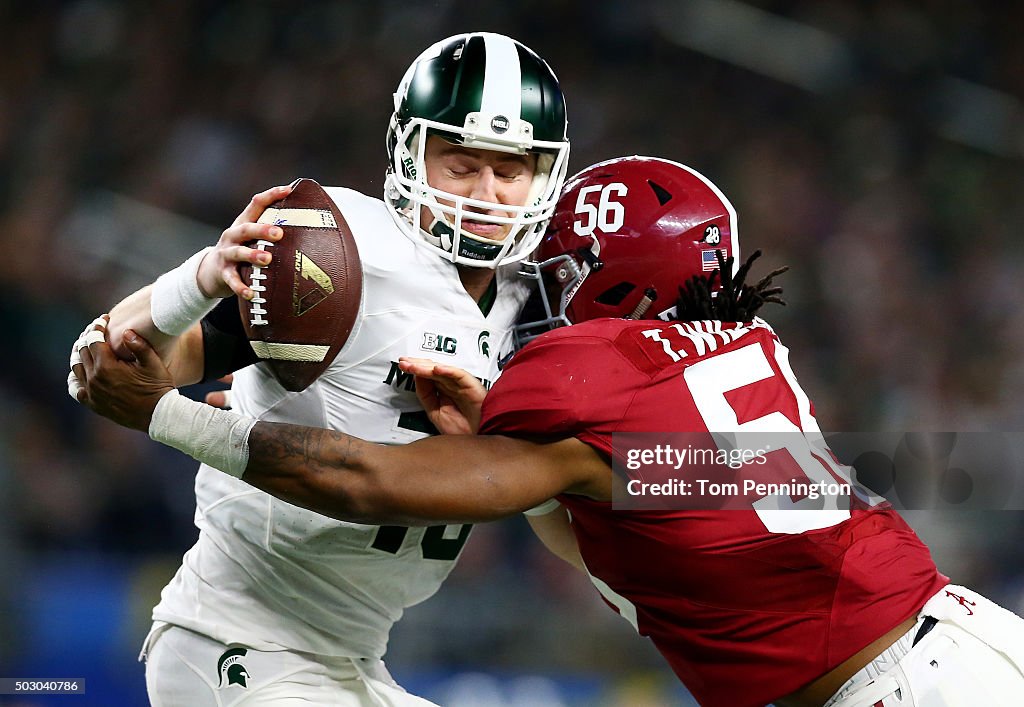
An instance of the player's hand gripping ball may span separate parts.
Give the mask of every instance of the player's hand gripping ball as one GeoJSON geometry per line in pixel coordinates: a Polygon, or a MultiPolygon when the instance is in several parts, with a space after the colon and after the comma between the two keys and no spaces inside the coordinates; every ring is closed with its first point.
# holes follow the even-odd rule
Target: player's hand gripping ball
{"type": "Polygon", "coordinates": [[[239,269],[242,279],[256,293],[252,300],[239,299],[240,312],[252,349],[268,366],[282,386],[290,391],[301,391],[310,385],[331,363],[347,340],[358,317],[362,293],[362,271],[357,248],[350,229],[334,202],[315,180],[299,179],[289,195],[267,208],[258,221],[280,225],[285,235],[275,243],[261,240],[250,246],[273,253],[272,262],[266,266],[243,264],[239,269]]]}

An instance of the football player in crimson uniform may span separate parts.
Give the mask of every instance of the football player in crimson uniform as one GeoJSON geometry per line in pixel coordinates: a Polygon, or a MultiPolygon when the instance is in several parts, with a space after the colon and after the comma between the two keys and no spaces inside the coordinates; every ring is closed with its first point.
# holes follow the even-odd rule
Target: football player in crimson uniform
{"type": "MultiPolygon", "coordinates": [[[[428,48],[411,64],[394,95],[394,111],[387,134],[389,164],[382,200],[340,187],[325,188],[349,224],[358,247],[364,277],[361,315],[343,349],[318,380],[301,392],[287,392],[256,358],[242,331],[236,299],[225,299],[198,325],[199,318],[223,297],[254,295],[236,272],[240,262],[259,263],[260,252],[244,245],[256,239],[276,241],[282,230],[259,220],[265,208],[289,192],[286,186],[258,194],[212,250],[126,299],[111,311],[110,339],[120,351],[123,330],[136,329],[155,344],[180,385],[236,371],[231,397],[235,409],[261,419],[349,430],[376,442],[398,445],[426,437],[432,428],[416,397],[412,376],[398,370],[399,357],[420,353],[442,340],[445,358],[489,382],[497,377],[499,359],[513,350],[512,330],[530,288],[517,277],[517,262],[534,250],[552,213],[566,173],[568,148],[564,99],[556,77],[545,61],[519,42],[495,33],[472,33],[451,37],[428,48]]],[[[198,539],[153,611],[154,625],[145,646],[148,690],[153,704],[218,705],[245,698],[245,704],[425,705],[394,685],[382,663],[391,627],[406,609],[433,595],[452,569],[470,531],[470,525],[414,527],[336,521],[286,503],[203,464],[196,479],[198,539]]]]}
{"type": "MultiPolygon", "coordinates": [[[[739,468],[756,481],[840,481],[847,472],[824,448],[810,402],[793,375],[786,348],[758,312],[764,303],[780,301],[773,273],[753,286],[744,282],[756,253],[739,268],[735,213],[722,193],[701,175],[676,163],[650,158],[622,158],[588,168],[568,182],[536,261],[526,269],[544,293],[541,319],[523,332],[571,324],[539,336],[516,354],[475,415],[483,390],[453,368],[413,361],[404,366],[434,380],[420,391],[436,422],[447,431],[472,431],[479,421],[480,436],[440,436],[389,449],[335,432],[245,420],[176,395],[156,358],[140,338],[131,343],[140,363],[117,362],[103,341],[89,344],[77,369],[89,405],[122,424],[152,431],[179,417],[200,420],[222,444],[234,439],[245,482],[329,516],[367,522],[479,521],[506,516],[557,497],[545,517],[572,533],[552,542],[554,550],[583,566],[606,601],[655,645],[701,704],[713,707],[809,707],[1017,705],[1024,690],[1024,620],[940,575],[925,545],[886,502],[861,492],[833,497],[817,509],[800,498],[751,495],[729,498],[729,510],[657,504],[649,508],[627,503],[631,457],[614,436],[697,434],[716,440],[751,432],[786,442],[739,468]]],[[[160,435],[161,440],[203,458],[187,434],[160,435]]],[[[695,483],[708,466],[680,466],[679,479],[695,483]]]]}

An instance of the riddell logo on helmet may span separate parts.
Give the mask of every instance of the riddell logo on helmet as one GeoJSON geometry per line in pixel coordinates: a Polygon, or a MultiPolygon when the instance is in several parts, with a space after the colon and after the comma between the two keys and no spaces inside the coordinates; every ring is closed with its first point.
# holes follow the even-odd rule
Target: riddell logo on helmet
{"type": "Polygon", "coordinates": [[[510,122],[508,118],[499,114],[493,118],[491,122],[491,127],[492,131],[498,134],[502,134],[508,130],[510,126],[510,122]]]}
{"type": "Polygon", "coordinates": [[[416,179],[417,173],[414,160],[409,156],[404,156],[402,159],[403,165],[408,173],[411,179],[416,179]]]}

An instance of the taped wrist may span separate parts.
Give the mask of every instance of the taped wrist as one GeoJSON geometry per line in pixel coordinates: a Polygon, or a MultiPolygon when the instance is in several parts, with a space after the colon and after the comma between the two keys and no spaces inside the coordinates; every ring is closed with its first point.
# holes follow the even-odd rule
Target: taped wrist
{"type": "Polygon", "coordinates": [[[172,390],[161,398],[155,407],[149,428],[149,435],[152,439],[182,451],[197,460],[237,478],[241,478],[247,466],[249,454],[248,437],[257,419],[203,404],[183,396],[176,390],[172,390]]]}
{"type": "Polygon", "coordinates": [[[213,248],[207,247],[192,256],[178,267],[160,276],[153,285],[151,296],[151,317],[156,328],[168,336],[178,336],[198,322],[216,306],[220,298],[207,298],[198,287],[197,274],[201,261],[213,248]]]}

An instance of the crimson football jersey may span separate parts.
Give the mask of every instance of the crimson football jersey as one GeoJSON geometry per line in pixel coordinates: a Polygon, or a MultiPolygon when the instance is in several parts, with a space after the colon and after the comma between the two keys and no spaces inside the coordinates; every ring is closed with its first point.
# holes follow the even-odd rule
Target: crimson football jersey
{"type": "MultiPolygon", "coordinates": [[[[917,612],[947,581],[914,531],[886,504],[872,506],[853,495],[844,509],[825,511],[766,510],[748,498],[743,510],[625,510],[578,496],[563,495],[586,567],[604,598],[643,635],[649,636],[696,699],[708,707],[759,707],[809,684],[917,612]]],[[[622,465],[621,450],[614,447],[612,436],[649,432],[734,432],[752,428],[817,432],[810,403],[793,376],[786,350],[767,323],[675,322],[598,319],[550,332],[518,352],[485,399],[481,433],[544,438],[574,436],[622,465]]],[[[781,449],[762,465],[748,464],[743,469],[775,482],[781,465],[791,477],[795,457],[781,449]]],[[[808,456],[819,468],[803,470],[809,479],[823,475],[824,461],[808,456]]]]}

